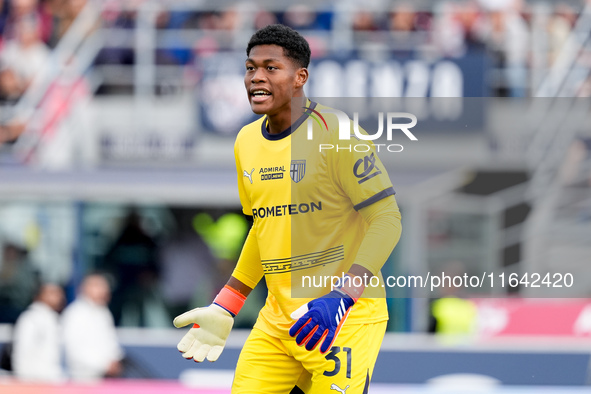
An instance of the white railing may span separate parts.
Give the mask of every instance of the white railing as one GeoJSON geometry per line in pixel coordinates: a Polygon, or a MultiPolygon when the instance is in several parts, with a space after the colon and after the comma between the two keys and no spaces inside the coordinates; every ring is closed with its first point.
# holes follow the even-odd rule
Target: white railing
{"type": "Polygon", "coordinates": [[[13,148],[16,156],[24,158],[37,148],[42,137],[42,132],[38,126],[41,118],[45,115],[40,105],[53,83],[65,77],[72,79],[77,79],[82,77],[91,65],[103,44],[99,32],[93,29],[99,24],[100,16],[96,0],[87,3],[53,51],[50,56],[47,68],[36,76],[31,85],[17,103],[14,112],[14,116],[18,121],[27,124],[25,131],[20,135],[13,148]]]}

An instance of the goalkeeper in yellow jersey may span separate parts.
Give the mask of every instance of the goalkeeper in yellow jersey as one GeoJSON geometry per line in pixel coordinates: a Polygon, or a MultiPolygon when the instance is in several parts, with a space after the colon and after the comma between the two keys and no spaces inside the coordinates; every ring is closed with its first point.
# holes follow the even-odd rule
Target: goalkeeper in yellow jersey
{"type": "Polygon", "coordinates": [[[367,152],[321,150],[317,147],[339,144],[338,121],[328,108],[306,98],[303,88],[308,79],[309,45],[299,33],[284,25],[270,25],[259,30],[251,37],[247,49],[244,80],[248,99],[254,112],[262,117],[241,129],[234,144],[239,194],[244,213],[253,217],[253,223],[233,274],[210,306],[189,311],[173,320],[176,327],[193,325],[177,346],[185,359],[215,361],[220,356],[237,314],[251,291],[264,275],[269,292],[265,303],[239,357],[231,393],[290,393],[295,387],[307,394],[337,391],[350,394],[367,393],[373,369],[385,331],[388,318],[384,286],[368,286],[369,281],[383,283],[380,270],[399,239],[401,231],[400,216],[391,182],[373,147],[367,152]],[[318,280],[333,278],[324,286],[317,286],[318,280]],[[322,116],[321,122],[312,121],[313,114],[322,116]]]}

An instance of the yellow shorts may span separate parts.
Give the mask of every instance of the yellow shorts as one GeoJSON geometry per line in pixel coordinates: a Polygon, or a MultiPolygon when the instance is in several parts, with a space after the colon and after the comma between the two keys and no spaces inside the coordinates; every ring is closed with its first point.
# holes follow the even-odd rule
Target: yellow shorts
{"type": "Polygon", "coordinates": [[[297,345],[294,339],[277,339],[256,328],[252,330],[239,357],[231,394],[288,394],[296,385],[307,394],[328,393],[358,394],[367,393],[375,362],[385,333],[387,322],[364,325],[344,325],[330,351],[322,355],[317,347],[313,352],[297,345]]]}

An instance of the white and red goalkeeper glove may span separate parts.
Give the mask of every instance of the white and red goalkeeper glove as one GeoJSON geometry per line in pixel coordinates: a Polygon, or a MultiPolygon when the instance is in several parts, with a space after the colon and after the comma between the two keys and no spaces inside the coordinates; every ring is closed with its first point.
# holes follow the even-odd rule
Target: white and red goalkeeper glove
{"type": "Polygon", "coordinates": [[[175,327],[180,328],[192,324],[194,325],[181,340],[177,346],[183,357],[187,359],[193,358],[195,362],[201,362],[206,359],[211,362],[216,361],[223,351],[227,338],[231,331],[234,322],[234,318],[241,308],[246,300],[245,296],[229,286],[225,286],[220,292],[211,305],[207,307],[197,308],[179,315],[175,318],[173,323],[175,327]]]}

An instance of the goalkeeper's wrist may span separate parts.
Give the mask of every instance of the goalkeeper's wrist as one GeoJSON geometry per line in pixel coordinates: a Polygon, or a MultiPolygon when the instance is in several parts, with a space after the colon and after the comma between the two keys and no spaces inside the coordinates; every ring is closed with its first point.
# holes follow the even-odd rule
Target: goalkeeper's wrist
{"type": "Polygon", "coordinates": [[[212,303],[222,308],[228,312],[234,317],[237,315],[243,306],[247,297],[239,292],[235,289],[227,285],[225,285],[215,298],[212,303]]]}
{"type": "Polygon", "coordinates": [[[341,277],[334,287],[334,290],[340,293],[350,297],[356,303],[361,296],[365,288],[363,281],[357,281],[353,279],[357,278],[349,272],[341,277]]]}
{"type": "MultiPolygon", "coordinates": [[[[212,304],[224,310],[233,318],[237,315],[244,304],[247,297],[239,292],[235,289],[227,285],[225,285],[215,298],[212,304]]],[[[199,324],[194,323],[193,328],[200,328],[199,324]]]]}
{"type": "MultiPolygon", "coordinates": [[[[218,294],[213,301],[212,305],[218,306],[228,313],[233,317],[237,317],[236,316],[244,304],[246,300],[246,296],[229,286],[227,284],[218,294]]],[[[198,323],[193,324],[193,328],[200,328],[198,323]]]]}

